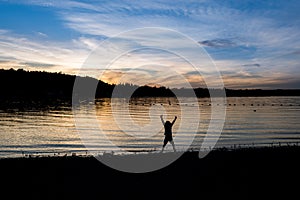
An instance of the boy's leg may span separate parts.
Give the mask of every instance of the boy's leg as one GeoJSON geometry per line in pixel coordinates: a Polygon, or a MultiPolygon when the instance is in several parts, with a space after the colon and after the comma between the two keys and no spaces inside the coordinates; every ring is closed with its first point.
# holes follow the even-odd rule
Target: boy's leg
{"type": "Polygon", "coordinates": [[[174,152],[176,152],[175,145],[173,140],[170,141],[170,142],[172,145],[174,152]]]}
{"type": "Polygon", "coordinates": [[[167,141],[165,137],[163,144],[163,146],[161,152],[163,152],[166,145],[168,141],[167,141]]]}

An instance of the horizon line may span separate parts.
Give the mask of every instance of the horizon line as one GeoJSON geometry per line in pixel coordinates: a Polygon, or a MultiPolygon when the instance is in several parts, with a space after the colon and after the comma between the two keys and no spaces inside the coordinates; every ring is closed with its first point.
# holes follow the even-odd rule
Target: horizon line
{"type": "MultiPolygon", "coordinates": [[[[7,71],[11,70],[16,71],[21,71],[30,73],[34,72],[45,73],[56,74],[60,74],[68,76],[73,76],[87,78],[91,78],[102,82],[111,85],[116,85],[114,86],[123,85],[127,85],[139,87],[161,88],[171,89],[206,89],[211,90],[209,89],[215,90],[220,89],[222,88],[214,88],[200,87],[184,88],[186,87],[176,88],[172,88],[165,86],[160,86],[156,85],[152,86],[147,84],[143,85],[139,85],[132,83],[109,83],[104,81],[100,79],[95,78],[90,76],[81,76],[77,74],[72,74],[60,71],[55,72],[51,71],[43,70],[31,70],[20,68],[17,69],[13,68],[6,69],[4,68],[0,68],[0,70],[4,70],[7,71]]],[[[240,91],[247,90],[259,90],[266,91],[285,90],[300,90],[300,88],[274,88],[270,89],[254,88],[228,88],[224,86],[225,87],[221,89],[230,90],[242,90],[240,91]]]]}

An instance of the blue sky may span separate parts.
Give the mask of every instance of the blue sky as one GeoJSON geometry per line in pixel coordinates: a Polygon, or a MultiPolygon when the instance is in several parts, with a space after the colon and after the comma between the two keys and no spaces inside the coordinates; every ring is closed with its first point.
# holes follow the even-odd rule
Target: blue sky
{"type": "MultiPolygon", "coordinates": [[[[0,0],[0,68],[21,68],[32,70],[61,71],[67,73],[76,74],[91,52],[104,40],[122,32],[138,28],[149,27],[159,27],[168,28],[184,34],[194,40],[208,52],[222,75],[226,87],[233,88],[300,88],[300,2],[296,0],[276,0],[270,1],[252,0],[246,1],[232,0],[228,1],[214,0],[180,1],[87,1],[78,1],[62,0],[58,1],[24,0],[0,0]]],[[[132,82],[137,75],[144,77],[151,77],[159,71],[157,64],[161,64],[161,58],[169,57],[172,61],[163,63],[172,67],[177,66],[179,71],[195,86],[203,85],[201,78],[181,61],[166,53],[154,52],[135,52],[129,57],[119,59],[116,65],[102,77],[104,81],[118,82],[118,77],[127,73],[133,63],[139,63],[140,67],[130,70],[130,74],[125,81],[132,82]]],[[[102,68],[101,63],[97,67],[86,70],[87,75],[92,75],[102,68]]],[[[178,80],[174,79],[173,85],[179,87],[178,80]]],[[[172,78],[166,83],[172,85],[172,78]]],[[[156,77],[160,79],[166,80],[166,77],[156,77]]],[[[178,41],[178,48],[183,45],[178,41]]],[[[132,36],[130,40],[136,40],[132,36]]],[[[119,45],[123,44],[122,40],[119,45]]]]}

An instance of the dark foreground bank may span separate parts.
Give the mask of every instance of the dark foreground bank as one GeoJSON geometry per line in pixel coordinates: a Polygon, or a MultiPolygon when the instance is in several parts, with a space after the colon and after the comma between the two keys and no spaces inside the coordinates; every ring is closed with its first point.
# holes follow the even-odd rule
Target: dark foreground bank
{"type": "Polygon", "coordinates": [[[16,197],[24,199],[71,199],[75,198],[88,199],[129,199],[133,197],[141,199],[167,199],[178,198],[182,199],[199,198],[207,195],[211,197],[220,196],[244,199],[251,197],[255,198],[262,195],[270,197],[280,195],[285,197],[297,195],[299,190],[300,167],[299,160],[300,147],[296,146],[285,147],[238,149],[233,151],[225,150],[215,150],[203,159],[199,159],[197,152],[187,152],[179,159],[167,167],[157,171],[143,174],[133,174],[116,171],[102,164],[93,157],[57,157],[0,159],[1,179],[1,196],[9,195],[9,199],[16,197]]]}

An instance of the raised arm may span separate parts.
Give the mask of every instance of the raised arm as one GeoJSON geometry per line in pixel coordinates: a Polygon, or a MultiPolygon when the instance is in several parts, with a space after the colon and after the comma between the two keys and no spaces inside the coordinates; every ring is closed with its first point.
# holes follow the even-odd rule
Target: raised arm
{"type": "Polygon", "coordinates": [[[176,115],[173,121],[172,122],[172,126],[174,124],[177,118],[177,117],[176,115]]]}
{"type": "Polygon", "coordinates": [[[160,118],[163,125],[165,124],[164,120],[163,119],[163,115],[160,115],[160,118]]]}

